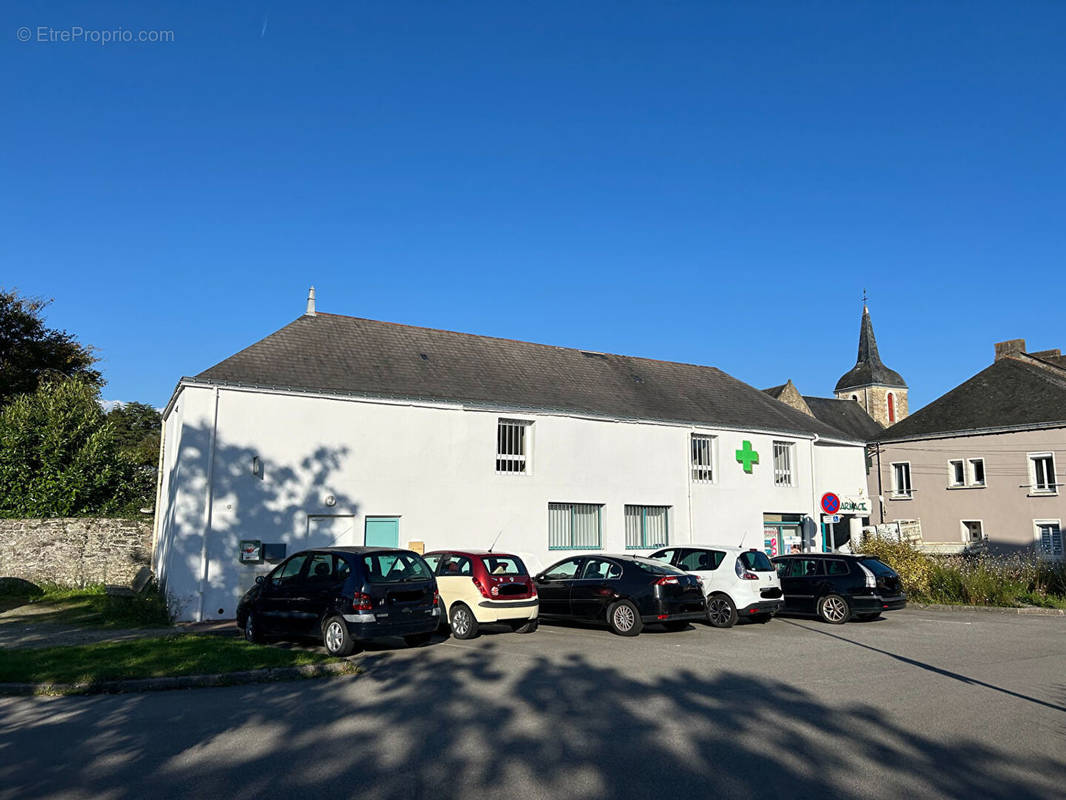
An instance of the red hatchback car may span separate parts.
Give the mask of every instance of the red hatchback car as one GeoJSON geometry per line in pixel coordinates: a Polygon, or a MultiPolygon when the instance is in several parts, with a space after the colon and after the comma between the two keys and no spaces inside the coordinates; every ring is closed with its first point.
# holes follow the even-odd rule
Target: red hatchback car
{"type": "Polygon", "coordinates": [[[532,633],[538,626],[539,602],[535,585],[522,560],[514,554],[474,550],[449,550],[429,552],[423,556],[436,576],[438,588],[447,616],[442,616],[442,625],[446,619],[454,636],[459,639],[468,639],[478,635],[479,625],[492,623],[507,624],[518,633],[532,633]]]}

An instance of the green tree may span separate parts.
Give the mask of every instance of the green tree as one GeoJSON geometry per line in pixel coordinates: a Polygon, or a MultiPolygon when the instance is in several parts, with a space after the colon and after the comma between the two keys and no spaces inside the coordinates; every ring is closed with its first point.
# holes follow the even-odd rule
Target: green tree
{"type": "Polygon", "coordinates": [[[96,388],[103,384],[101,373],[91,367],[98,361],[91,347],[81,344],[68,332],[48,328],[44,323],[43,312],[52,300],[19,297],[15,292],[0,289],[0,408],[19,395],[34,392],[45,377],[58,375],[81,378],[96,388]]]}
{"type": "Polygon", "coordinates": [[[121,452],[137,464],[152,470],[153,475],[157,467],[160,436],[161,414],[151,406],[137,401],[116,405],[105,417],[112,427],[121,452]]]}
{"type": "Polygon", "coordinates": [[[135,514],[139,505],[151,501],[154,488],[154,473],[148,474],[121,452],[113,427],[107,422],[98,402],[98,390],[93,382],[84,378],[57,378],[43,381],[34,393],[20,395],[0,410],[0,517],[46,517],[135,514]]]}

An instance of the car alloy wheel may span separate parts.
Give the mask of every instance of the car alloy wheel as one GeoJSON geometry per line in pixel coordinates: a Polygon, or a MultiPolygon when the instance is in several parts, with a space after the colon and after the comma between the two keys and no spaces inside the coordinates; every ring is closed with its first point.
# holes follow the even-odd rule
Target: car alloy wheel
{"type": "Polygon", "coordinates": [[[615,634],[623,636],[636,636],[642,631],[643,624],[636,606],[628,600],[619,600],[608,609],[607,620],[611,629],[615,634]]]}
{"type": "Polygon", "coordinates": [[[452,634],[458,639],[472,639],[478,634],[478,625],[472,611],[465,605],[458,604],[452,608],[451,617],[451,624],[452,634]]]}
{"type": "Polygon", "coordinates": [[[261,637],[259,631],[258,622],[254,613],[249,613],[245,621],[244,634],[246,641],[253,643],[257,643],[261,641],[261,637]]]}
{"type": "Polygon", "coordinates": [[[707,609],[707,617],[708,621],[713,627],[722,628],[728,628],[733,626],[737,620],[737,614],[734,605],[730,599],[723,595],[714,595],[708,598],[707,609]]]}
{"type": "Polygon", "coordinates": [[[344,638],[344,632],[339,621],[335,620],[331,620],[327,625],[325,633],[325,642],[326,648],[331,654],[336,653],[341,649],[344,638]]]}
{"type": "Polygon", "coordinates": [[[842,597],[832,594],[823,598],[820,602],[819,607],[820,615],[823,620],[831,624],[842,624],[847,621],[850,615],[850,611],[847,602],[842,597]]]}

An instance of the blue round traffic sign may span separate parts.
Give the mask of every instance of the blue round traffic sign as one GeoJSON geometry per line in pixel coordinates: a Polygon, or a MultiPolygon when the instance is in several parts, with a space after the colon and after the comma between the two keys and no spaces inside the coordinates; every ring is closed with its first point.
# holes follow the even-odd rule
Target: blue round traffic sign
{"type": "Polygon", "coordinates": [[[839,498],[835,493],[827,492],[821,497],[821,509],[827,514],[834,515],[840,510],[840,502],[839,498]]]}

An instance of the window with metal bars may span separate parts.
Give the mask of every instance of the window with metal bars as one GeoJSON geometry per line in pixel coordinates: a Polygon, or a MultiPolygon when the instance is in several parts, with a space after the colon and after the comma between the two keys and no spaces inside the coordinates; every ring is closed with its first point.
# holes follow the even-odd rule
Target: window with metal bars
{"type": "Polygon", "coordinates": [[[774,471],[775,485],[781,487],[792,487],[793,481],[794,443],[775,441],[773,445],[774,471]]]}
{"type": "Polygon", "coordinates": [[[602,505],[594,504],[564,503],[549,503],[549,550],[560,550],[601,549],[601,529],[602,505]]]}
{"type": "Polygon", "coordinates": [[[713,458],[714,452],[714,437],[706,435],[691,434],[691,458],[692,480],[698,482],[713,482],[714,476],[713,458]]]}
{"type": "Polygon", "coordinates": [[[529,465],[529,429],[533,423],[527,421],[506,419],[500,418],[498,422],[496,466],[496,471],[502,473],[527,473],[529,465]]]}
{"type": "Polygon", "coordinates": [[[669,513],[669,507],[663,506],[648,506],[625,505],[626,549],[641,549],[662,547],[668,545],[669,513]]]}
{"type": "Polygon", "coordinates": [[[1062,559],[1064,555],[1064,546],[1061,528],[1059,521],[1038,521],[1036,525],[1037,529],[1037,540],[1036,545],[1038,553],[1042,556],[1048,558],[1062,559]]]}

